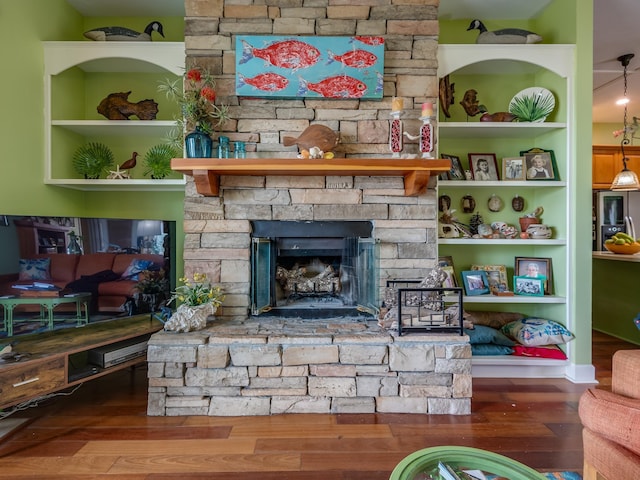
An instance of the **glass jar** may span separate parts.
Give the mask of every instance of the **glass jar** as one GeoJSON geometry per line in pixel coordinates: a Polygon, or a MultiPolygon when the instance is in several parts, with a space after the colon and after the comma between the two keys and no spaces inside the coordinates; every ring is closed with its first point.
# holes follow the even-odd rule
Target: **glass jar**
{"type": "Polygon", "coordinates": [[[229,158],[230,147],[229,138],[225,136],[220,136],[218,139],[219,143],[218,148],[218,158],[229,158]]]}
{"type": "Polygon", "coordinates": [[[241,141],[238,141],[234,142],[234,157],[237,158],[246,158],[246,156],[245,143],[241,141]]]}

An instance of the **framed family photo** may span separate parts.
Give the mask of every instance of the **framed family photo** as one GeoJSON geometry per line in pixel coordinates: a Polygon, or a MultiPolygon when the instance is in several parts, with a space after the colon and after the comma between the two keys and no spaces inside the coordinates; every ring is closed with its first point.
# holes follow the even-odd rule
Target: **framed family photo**
{"type": "Polygon", "coordinates": [[[550,295],[553,293],[552,282],[553,278],[552,271],[552,262],[551,258],[543,257],[515,257],[514,276],[518,276],[530,278],[538,278],[542,280],[543,284],[543,294],[550,295]]]}
{"type": "Polygon", "coordinates": [[[514,293],[517,295],[540,296],[544,295],[544,283],[543,279],[539,278],[533,278],[525,276],[514,276],[514,293]]]}
{"type": "Polygon", "coordinates": [[[468,155],[470,168],[472,173],[473,179],[477,181],[482,181],[499,180],[499,176],[498,171],[496,157],[495,153],[469,153],[468,155]]]}
{"type": "Polygon", "coordinates": [[[512,181],[525,180],[525,157],[506,157],[502,159],[502,180],[508,181],[512,181]]]}
{"type": "Polygon", "coordinates": [[[487,272],[478,270],[476,271],[470,270],[472,271],[465,271],[461,272],[464,288],[467,296],[490,294],[487,272]]]}
{"type": "Polygon", "coordinates": [[[526,180],[530,180],[534,181],[541,180],[559,180],[556,162],[554,152],[551,150],[546,150],[538,148],[534,148],[527,151],[521,151],[520,155],[524,157],[525,161],[525,166],[526,172],[525,176],[526,180]]]}
{"type": "Polygon", "coordinates": [[[438,265],[447,276],[442,286],[446,288],[449,287],[458,287],[458,282],[456,277],[452,256],[440,256],[438,259],[438,265]]]}
{"type": "Polygon", "coordinates": [[[505,292],[509,290],[506,266],[504,265],[472,265],[470,270],[478,270],[486,272],[489,288],[491,293],[494,294],[505,292]]]}
{"type": "Polygon", "coordinates": [[[449,159],[451,162],[451,169],[447,174],[448,176],[448,180],[465,180],[466,178],[459,157],[453,155],[445,154],[441,154],[440,156],[445,159],[449,159]]]}

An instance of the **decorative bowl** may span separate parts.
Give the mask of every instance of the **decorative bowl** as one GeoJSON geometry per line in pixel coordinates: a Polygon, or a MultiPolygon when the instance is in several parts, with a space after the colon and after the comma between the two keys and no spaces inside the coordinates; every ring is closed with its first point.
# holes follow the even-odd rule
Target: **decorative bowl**
{"type": "Polygon", "coordinates": [[[604,245],[607,250],[615,254],[627,254],[631,255],[640,252],[640,243],[636,242],[637,243],[620,245],[612,244],[606,244],[604,245]]]}

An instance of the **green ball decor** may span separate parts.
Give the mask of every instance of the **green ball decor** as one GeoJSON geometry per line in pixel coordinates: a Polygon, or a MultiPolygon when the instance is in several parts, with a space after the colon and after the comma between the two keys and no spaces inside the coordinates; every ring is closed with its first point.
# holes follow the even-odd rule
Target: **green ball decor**
{"type": "Polygon", "coordinates": [[[102,173],[113,167],[114,163],[114,154],[107,146],[101,143],[93,142],[82,146],[73,154],[73,166],[76,172],[81,175],[86,179],[98,179],[102,173]]]}

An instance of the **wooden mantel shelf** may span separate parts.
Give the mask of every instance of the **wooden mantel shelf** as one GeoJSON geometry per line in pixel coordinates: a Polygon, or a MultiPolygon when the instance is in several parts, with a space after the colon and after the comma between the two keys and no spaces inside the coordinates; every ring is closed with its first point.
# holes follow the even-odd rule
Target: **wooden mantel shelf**
{"type": "Polygon", "coordinates": [[[172,169],[187,175],[193,176],[198,193],[207,196],[219,196],[219,175],[255,176],[281,175],[302,176],[350,175],[355,176],[404,176],[405,195],[412,196],[425,192],[430,175],[450,171],[451,165],[449,160],[442,159],[348,158],[318,159],[276,158],[221,159],[217,158],[183,158],[171,160],[172,169]]]}

